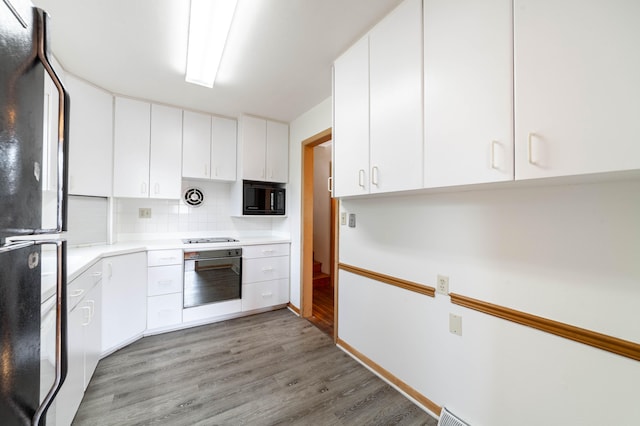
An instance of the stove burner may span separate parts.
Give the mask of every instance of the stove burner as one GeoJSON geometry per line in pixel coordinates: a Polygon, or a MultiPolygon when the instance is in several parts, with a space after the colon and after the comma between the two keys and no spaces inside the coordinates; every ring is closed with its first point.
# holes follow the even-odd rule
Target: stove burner
{"type": "Polygon", "coordinates": [[[210,237],[208,238],[198,238],[184,239],[181,241],[185,244],[198,244],[217,243],[234,242],[238,242],[239,240],[227,237],[210,237]]]}

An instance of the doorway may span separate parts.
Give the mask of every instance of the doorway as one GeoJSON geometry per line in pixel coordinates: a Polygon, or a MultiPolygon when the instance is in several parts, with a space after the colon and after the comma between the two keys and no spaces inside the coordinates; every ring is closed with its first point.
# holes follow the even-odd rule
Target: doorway
{"type": "Polygon", "coordinates": [[[330,195],[327,182],[331,172],[331,145],[332,133],[330,128],[302,142],[302,252],[302,304],[301,315],[335,339],[338,331],[335,326],[336,310],[336,283],[335,276],[336,242],[336,202],[330,195]]]}

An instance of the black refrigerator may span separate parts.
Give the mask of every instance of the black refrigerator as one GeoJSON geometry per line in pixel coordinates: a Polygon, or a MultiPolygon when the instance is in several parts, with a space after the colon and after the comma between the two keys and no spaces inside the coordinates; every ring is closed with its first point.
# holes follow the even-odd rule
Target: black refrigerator
{"type": "Polygon", "coordinates": [[[66,244],[63,233],[66,229],[66,186],[69,98],[48,58],[47,15],[28,0],[1,0],[0,5],[0,425],[45,425],[47,412],[66,376],[66,244]],[[53,372],[51,380],[43,382],[41,369],[42,351],[41,325],[43,320],[41,312],[43,272],[43,254],[54,261],[54,284],[55,327],[53,372]],[[54,124],[53,141],[53,155],[47,151],[46,133],[45,78],[55,86],[57,116],[50,119],[54,124]],[[52,210],[53,220],[44,213],[52,210]],[[48,179],[54,169],[54,179],[48,179]]]}

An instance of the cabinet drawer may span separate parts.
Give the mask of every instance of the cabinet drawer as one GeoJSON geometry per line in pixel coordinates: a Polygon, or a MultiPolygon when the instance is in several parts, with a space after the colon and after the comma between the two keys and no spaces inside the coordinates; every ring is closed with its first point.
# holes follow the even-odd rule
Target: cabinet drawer
{"type": "Polygon", "coordinates": [[[182,265],[172,265],[168,266],[148,267],[148,296],[153,296],[181,292],[182,290],[182,281],[183,277],[182,272],[182,265]]]}
{"type": "Polygon", "coordinates": [[[147,329],[152,329],[180,324],[182,321],[182,294],[180,293],[171,294],[149,297],[148,296],[147,319],[147,329]]]}
{"type": "Polygon", "coordinates": [[[265,245],[243,246],[243,258],[258,258],[262,257],[283,256],[289,256],[289,244],[268,244],[270,245],[265,245]]]}
{"type": "Polygon", "coordinates": [[[156,250],[154,251],[149,251],[147,255],[148,266],[179,265],[183,263],[183,254],[182,250],[156,250]]]}
{"type": "Polygon", "coordinates": [[[244,284],[242,290],[242,311],[248,311],[261,308],[283,304],[289,302],[289,281],[286,277],[285,279],[275,280],[248,284],[244,284]]]}
{"type": "Polygon", "coordinates": [[[247,259],[243,259],[242,283],[258,282],[284,278],[289,278],[289,256],[279,256],[277,257],[247,259]]]}
{"type": "Polygon", "coordinates": [[[67,291],[68,311],[71,311],[85,296],[90,290],[102,280],[102,267],[101,262],[97,262],[75,279],[68,284],[67,291]]]}

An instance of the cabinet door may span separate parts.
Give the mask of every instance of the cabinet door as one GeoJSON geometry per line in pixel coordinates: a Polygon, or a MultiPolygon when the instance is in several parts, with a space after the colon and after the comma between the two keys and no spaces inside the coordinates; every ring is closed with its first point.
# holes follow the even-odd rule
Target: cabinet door
{"type": "Polygon", "coordinates": [[[640,38],[640,2],[620,0],[606,1],[589,0],[578,2],[563,0],[514,0],[515,107],[515,143],[516,179],[569,175],[640,168],[639,118],[640,106],[640,50],[637,45],[640,38]]]}
{"type": "Polygon", "coordinates": [[[84,329],[83,325],[88,317],[90,309],[81,303],[68,313],[67,327],[68,339],[67,345],[68,357],[68,369],[66,378],[56,398],[56,425],[70,425],[82,400],[84,392],[84,344],[83,339],[84,329]]]}
{"type": "Polygon", "coordinates": [[[248,116],[244,116],[242,120],[242,178],[246,180],[251,180],[264,181],[266,178],[265,169],[266,147],[266,120],[248,116]]]}
{"type": "Polygon", "coordinates": [[[266,176],[266,181],[273,182],[285,183],[288,181],[289,169],[288,163],[289,147],[289,126],[286,124],[267,120],[266,127],[266,154],[265,158],[266,176]]]}
{"type": "Polygon", "coordinates": [[[115,103],[114,164],[114,197],[126,197],[143,198],[149,196],[149,164],[150,142],[150,104],[137,100],[116,97],[115,103]]]}
{"type": "Polygon", "coordinates": [[[369,192],[369,39],[365,36],[334,62],[334,121],[333,125],[334,175],[334,196],[339,197],[352,195],[365,194],[369,192]]]}
{"type": "Polygon", "coordinates": [[[211,178],[219,180],[232,181],[236,180],[237,141],[237,124],[236,120],[217,117],[212,117],[212,126],[211,131],[212,135],[211,146],[211,178]]]}
{"type": "Polygon", "coordinates": [[[102,285],[99,284],[90,290],[82,304],[89,309],[85,311],[86,318],[83,324],[84,328],[84,342],[85,364],[83,389],[86,389],[97,366],[101,355],[102,319],[102,285]]]}
{"type": "Polygon", "coordinates": [[[509,180],[513,180],[513,116],[512,99],[513,87],[512,66],[513,62],[512,45],[512,0],[486,0],[480,1],[466,0],[453,2],[444,0],[424,0],[424,10],[425,152],[424,187],[438,187],[509,180]]]}
{"type": "Polygon", "coordinates": [[[147,328],[151,330],[153,329],[180,324],[182,321],[183,300],[182,293],[175,293],[171,294],[148,297],[148,305],[147,328]]]}
{"type": "Polygon", "coordinates": [[[135,253],[133,254],[109,257],[103,261],[103,282],[102,286],[103,308],[102,337],[102,354],[123,346],[142,334],[146,327],[147,271],[146,253],[135,253]]]}
{"type": "Polygon", "coordinates": [[[370,141],[371,193],[415,189],[423,187],[423,160],[422,55],[422,0],[405,0],[373,29],[370,34],[370,141]]]}
{"type": "Polygon", "coordinates": [[[188,111],[184,111],[183,120],[183,131],[182,176],[186,178],[193,178],[206,179],[210,178],[211,138],[211,116],[204,114],[188,111]]]}
{"type": "Polygon", "coordinates": [[[71,98],[70,108],[69,163],[69,193],[77,195],[98,196],[108,197],[112,196],[113,159],[113,99],[112,95],[68,74],[65,84],[71,98]]]}
{"type": "Polygon", "coordinates": [[[150,198],[181,199],[182,138],[182,110],[170,107],[158,105],[151,105],[151,135],[150,158],[150,198]]]}

